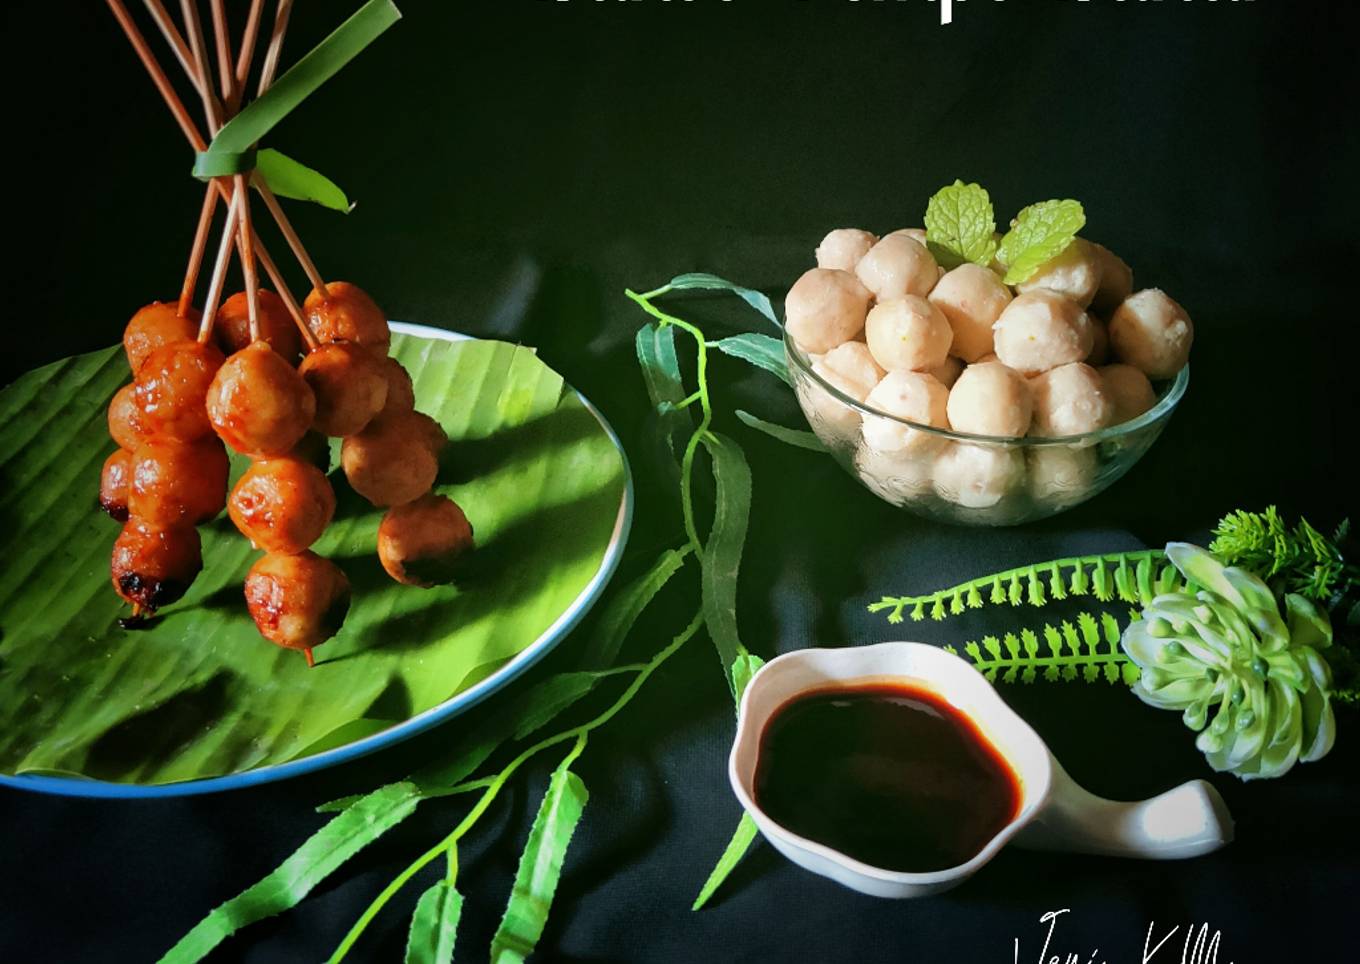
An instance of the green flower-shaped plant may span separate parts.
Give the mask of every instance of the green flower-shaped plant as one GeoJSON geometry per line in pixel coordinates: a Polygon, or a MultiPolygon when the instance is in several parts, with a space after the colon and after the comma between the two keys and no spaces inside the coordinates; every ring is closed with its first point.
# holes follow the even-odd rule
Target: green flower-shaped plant
{"type": "Polygon", "coordinates": [[[1330,703],[1331,669],[1319,651],[1332,645],[1331,621],[1311,602],[1298,594],[1286,594],[1284,617],[1272,592],[1260,578],[1243,569],[1226,566],[1204,549],[1184,543],[1170,543],[1165,554],[1190,583],[1185,590],[1157,595],[1122,635],[1122,648],[1142,672],[1132,690],[1145,702],[1158,708],[1182,710],[1185,724],[1199,733],[1196,743],[1216,771],[1233,773],[1244,780],[1282,776],[1298,761],[1309,762],[1325,756],[1335,740],[1335,721],[1330,703]]]}

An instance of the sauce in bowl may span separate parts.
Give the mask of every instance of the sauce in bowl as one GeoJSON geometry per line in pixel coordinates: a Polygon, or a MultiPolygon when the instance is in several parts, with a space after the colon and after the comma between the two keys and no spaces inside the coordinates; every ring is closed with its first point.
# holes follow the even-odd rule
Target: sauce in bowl
{"type": "Polygon", "coordinates": [[[874,867],[901,872],[931,872],[966,863],[1019,814],[1022,796],[1019,780],[1009,764],[969,717],[929,690],[904,681],[855,684],[810,691],[789,700],[773,714],[761,735],[754,785],[755,802],[773,820],[790,831],[874,867]]]}

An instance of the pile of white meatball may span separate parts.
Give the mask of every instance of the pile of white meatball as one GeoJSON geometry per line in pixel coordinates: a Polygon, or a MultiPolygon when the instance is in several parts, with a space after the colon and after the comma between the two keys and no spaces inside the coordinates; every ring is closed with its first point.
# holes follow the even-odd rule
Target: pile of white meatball
{"type": "Polygon", "coordinates": [[[787,333],[812,362],[812,371],[842,394],[892,418],[861,413],[828,393],[800,385],[800,399],[817,433],[835,445],[853,444],[855,469],[865,484],[886,499],[900,505],[930,494],[970,510],[988,509],[1022,493],[1041,503],[1073,503],[1086,497],[1098,468],[1096,452],[1088,444],[1025,446],[963,442],[913,428],[896,419],[972,435],[1008,438],[1078,436],[1137,417],[1156,404],[1152,381],[1173,378],[1187,362],[1194,329],[1184,309],[1158,288],[1133,292],[1131,268],[1106,248],[1080,238],[1014,289],[1004,283],[1005,266],[965,263],[946,272],[927,249],[924,229],[898,230],[881,238],[857,228],[831,231],[816,249],[817,267],[806,272],[789,291],[785,303],[787,333]]]}

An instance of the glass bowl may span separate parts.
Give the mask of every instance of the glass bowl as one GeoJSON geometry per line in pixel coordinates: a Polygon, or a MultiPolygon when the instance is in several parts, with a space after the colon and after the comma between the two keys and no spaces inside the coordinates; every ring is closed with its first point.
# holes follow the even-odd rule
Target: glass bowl
{"type": "Polygon", "coordinates": [[[785,332],[784,341],[789,369],[800,406],[812,430],[846,471],[882,500],[924,517],[951,523],[978,526],[1007,526],[1047,518],[1090,499],[1125,474],[1156,441],[1189,385],[1188,364],[1173,379],[1157,386],[1158,400],[1150,410],[1130,421],[1081,435],[1053,438],[980,436],[926,426],[881,412],[841,392],[813,370],[813,361],[785,332]],[[905,443],[891,451],[865,443],[865,425],[872,436],[905,443]]]}

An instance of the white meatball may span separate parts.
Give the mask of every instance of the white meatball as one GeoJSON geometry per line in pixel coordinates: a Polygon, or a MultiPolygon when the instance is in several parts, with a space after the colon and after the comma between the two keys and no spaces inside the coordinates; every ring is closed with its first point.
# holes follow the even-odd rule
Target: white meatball
{"type": "Polygon", "coordinates": [[[1034,499],[1047,505],[1066,507],[1082,501],[1089,492],[1097,474],[1098,462],[1095,450],[1089,447],[1078,448],[1065,446],[1039,446],[1031,448],[1027,455],[1028,474],[1027,479],[1029,492],[1034,499]]]}
{"type": "Polygon", "coordinates": [[[884,376],[885,372],[875,361],[866,344],[855,340],[841,345],[827,353],[813,366],[813,371],[844,394],[862,402],[884,376]]]}
{"type": "Polygon", "coordinates": [[[979,509],[993,507],[1023,484],[1025,473],[1024,457],[1015,449],[1000,446],[953,442],[934,460],[933,484],[936,492],[943,499],[968,508],[979,509]]]}
{"type": "Polygon", "coordinates": [[[882,452],[862,445],[855,453],[855,468],[862,483],[879,497],[891,504],[900,506],[927,496],[932,492],[933,465],[930,455],[921,456],[900,452],[882,452]]]}
{"type": "Polygon", "coordinates": [[[970,365],[962,374],[950,392],[947,404],[947,414],[952,430],[973,434],[1009,437],[1023,436],[1030,426],[1033,404],[1029,385],[1024,377],[999,362],[970,365]]]}
{"type": "Polygon", "coordinates": [[[891,233],[891,235],[902,235],[910,238],[916,241],[923,247],[928,247],[927,238],[927,232],[925,228],[910,228],[906,229],[900,229],[891,233]]]}
{"type": "Polygon", "coordinates": [[[964,362],[960,359],[951,355],[941,365],[929,370],[928,372],[948,388],[952,388],[965,366],[964,362]]]}
{"type": "Polygon", "coordinates": [[[944,364],[948,356],[952,335],[948,322],[939,310],[924,298],[908,295],[898,299],[881,302],[869,311],[865,324],[865,333],[869,350],[880,366],[889,371],[926,371],[944,364]]]}
{"type": "Polygon", "coordinates": [[[1091,306],[1096,310],[1107,314],[1116,308],[1133,292],[1133,273],[1129,265],[1102,245],[1090,243],[1095,251],[1100,268],[1100,284],[1091,306]]]}
{"type": "Polygon", "coordinates": [[[1100,287],[1100,259],[1093,246],[1081,238],[1076,238],[1056,257],[1045,263],[1027,280],[1017,285],[1017,289],[1021,294],[1041,290],[1051,291],[1065,296],[1079,305],[1084,309],[1090,305],[1100,287]]]}
{"type": "Polygon", "coordinates": [[[1013,298],[1010,290],[992,269],[966,262],[944,274],[929,296],[929,300],[939,308],[949,322],[953,335],[951,352],[970,363],[993,351],[993,326],[1013,298]]]}
{"type": "MultiPolygon", "coordinates": [[[[949,390],[931,375],[919,372],[892,371],[869,393],[865,401],[866,406],[895,417],[935,428],[948,428],[947,401],[949,390]]],[[[943,441],[941,437],[912,428],[892,418],[865,414],[863,421],[863,439],[869,447],[882,452],[924,451],[937,446],[943,441]]]]}
{"type": "Polygon", "coordinates": [[[1193,339],[1193,326],[1184,308],[1159,289],[1146,289],[1127,298],[1114,313],[1110,322],[1111,345],[1118,359],[1139,369],[1151,379],[1161,379],[1173,377],[1187,363],[1193,339]]]}
{"type": "Polygon", "coordinates": [[[843,270],[815,268],[804,273],[788,292],[785,303],[786,327],[797,344],[809,353],[824,353],[852,339],[862,330],[871,295],[852,273],[843,270]]]}
{"type": "Polygon", "coordinates": [[[1029,381],[1034,403],[1031,434],[1043,437],[1061,437],[1077,435],[1097,430],[1111,424],[1114,413],[1113,403],[1105,391],[1103,379],[1097,371],[1084,363],[1078,362],[1064,365],[1038,375],[1029,381]]]}
{"type": "Polygon", "coordinates": [[[1081,361],[1089,355],[1093,342],[1090,320],[1078,304],[1063,296],[1049,291],[1035,291],[1018,296],[1003,310],[994,327],[995,352],[1001,362],[1023,374],[1032,375],[1069,363],[1081,361]]]}
{"type": "Polygon", "coordinates": [[[1108,325],[1096,318],[1089,315],[1092,337],[1092,347],[1085,361],[1090,365],[1099,366],[1107,363],[1109,351],[1109,344],[1108,325]]]}
{"type": "Polygon", "coordinates": [[[859,261],[854,273],[879,302],[899,299],[908,294],[923,297],[930,293],[939,278],[938,265],[925,246],[903,232],[897,232],[884,237],[859,261]]]}
{"type": "MultiPolygon", "coordinates": [[[[812,366],[813,371],[835,389],[861,403],[884,375],[883,370],[875,363],[864,342],[852,341],[839,346],[822,356],[812,366]]],[[[819,386],[810,386],[800,395],[810,422],[820,422],[823,428],[846,440],[857,439],[860,425],[860,412],[819,386]]]]}
{"type": "Polygon", "coordinates": [[[829,231],[815,251],[818,268],[835,269],[853,272],[860,259],[880,240],[871,233],[863,230],[851,228],[842,228],[829,231]]]}
{"type": "Polygon", "coordinates": [[[1117,424],[1131,420],[1152,408],[1156,402],[1156,394],[1148,378],[1139,369],[1123,364],[1111,364],[1098,369],[1103,381],[1105,392],[1113,406],[1112,424],[1117,424]]]}

